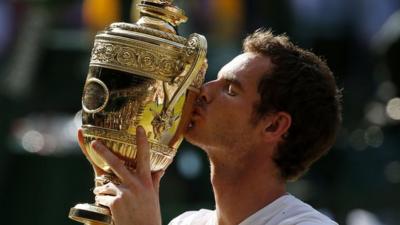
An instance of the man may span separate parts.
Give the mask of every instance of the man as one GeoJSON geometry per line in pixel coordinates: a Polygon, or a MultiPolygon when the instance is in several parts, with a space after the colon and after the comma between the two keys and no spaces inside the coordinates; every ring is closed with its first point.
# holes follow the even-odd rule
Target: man
{"type": "MultiPolygon", "coordinates": [[[[259,30],[246,38],[243,45],[244,53],[235,58],[221,69],[216,80],[204,84],[194,110],[191,123],[187,130],[186,139],[206,151],[211,165],[211,178],[216,204],[215,211],[205,210],[187,212],[170,221],[170,225],[306,225],[337,224],[314,209],[286,192],[286,182],[299,178],[317,160],[326,153],[333,143],[341,120],[339,95],[333,75],[325,63],[312,53],[301,49],[290,42],[286,36],[275,36],[269,31],[259,30]]],[[[123,166],[122,162],[109,151],[98,141],[92,143],[93,147],[109,164],[122,183],[117,185],[111,183],[95,188],[96,202],[110,208],[116,225],[134,224],[157,225],[161,224],[158,189],[162,171],[151,174],[149,167],[149,148],[143,129],[139,127],[137,131],[138,146],[137,165],[135,172],[131,172],[123,166]]],[[[79,139],[82,144],[82,135],[79,131],[79,139]]]]}

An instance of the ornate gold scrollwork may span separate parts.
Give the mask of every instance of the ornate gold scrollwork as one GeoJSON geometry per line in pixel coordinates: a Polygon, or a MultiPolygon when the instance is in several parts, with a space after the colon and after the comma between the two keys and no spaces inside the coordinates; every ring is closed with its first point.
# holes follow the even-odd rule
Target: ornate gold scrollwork
{"type": "Polygon", "coordinates": [[[118,52],[116,60],[123,65],[130,66],[138,66],[137,58],[136,56],[137,54],[134,49],[125,47],[121,47],[123,48],[118,52]]]}
{"type": "MultiPolygon", "coordinates": [[[[133,159],[136,152],[136,139],[135,135],[130,134],[126,132],[122,132],[112,129],[108,129],[97,127],[87,126],[83,126],[84,133],[86,138],[94,139],[94,138],[106,141],[111,141],[111,147],[114,143],[118,143],[119,146],[116,148],[110,148],[110,149],[119,150],[118,155],[127,158],[128,161],[133,159]]],[[[175,155],[176,149],[161,144],[151,140],[149,140],[150,148],[152,154],[159,154],[168,159],[168,160],[172,160],[173,156],[175,155]]],[[[106,145],[109,143],[105,143],[106,145]]]]}
{"type": "Polygon", "coordinates": [[[98,35],[95,41],[92,53],[92,57],[90,62],[90,66],[98,66],[130,73],[136,74],[158,80],[169,81],[178,74],[180,74],[182,67],[181,65],[179,52],[171,48],[162,49],[161,47],[137,40],[131,39],[126,39],[122,37],[114,37],[110,35],[105,34],[101,35],[98,35]]]}

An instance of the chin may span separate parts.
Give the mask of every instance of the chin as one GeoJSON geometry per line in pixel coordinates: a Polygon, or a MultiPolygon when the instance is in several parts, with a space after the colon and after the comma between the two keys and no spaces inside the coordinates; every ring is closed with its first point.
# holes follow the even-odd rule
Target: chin
{"type": "Polygon", "coordinates": [[[198,127],[196,127],[192,122],[188,127],[184,135],[185,140],[194,145],[199,146],[199,143],[201,138],[199,134],[201,134],[201,131],[199,131],[198,127]]]}
{"type": "Polygon", "coordinates": [[[194,144],[191,142],[196,139],[194,133],[195,133],[193,129],[194,128],[188,128],[185,133],[184,136],[185,140],[188,141],[188,142],[194,144]]]}

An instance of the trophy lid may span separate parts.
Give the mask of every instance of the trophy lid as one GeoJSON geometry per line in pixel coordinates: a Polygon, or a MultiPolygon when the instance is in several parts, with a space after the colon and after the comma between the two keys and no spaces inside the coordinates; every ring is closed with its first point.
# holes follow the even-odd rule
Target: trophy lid
{"type": "Polygon", "coordinates": [[[183,10],[172,4],[172,0],[142,0],[138,6],[140,10],[140,19],[136,23],[136,24],[175,34],[177,33],[176,30],[178,25],[182,23],[188,21],[183,10]]]}
{"type": "MultiPolygon", "coordinates": [[[[168,82],[172,82],[176,79],[181,79],[187,81],[187,78],[182,78],[186,75],[195,67],[195,72],[199,69],[195,62],[204,60],[207,46],[205,38],[197,34],[193,34],[186,38],[177,34],[177,27],[180,23],[185,22],[187,18],[182,10],[172,4],[172,0],[143,0],[138,4],[141,13],[140,18],[135,24],[129,23],[119,22],[111,24],[106,30],[99,32],[96,36],[91,59],[90,66],[94,66],[117,70],[145,77],[168,82]]],[[[189,80],[193,80],[196,75],[192,75],[189,80]]]]}

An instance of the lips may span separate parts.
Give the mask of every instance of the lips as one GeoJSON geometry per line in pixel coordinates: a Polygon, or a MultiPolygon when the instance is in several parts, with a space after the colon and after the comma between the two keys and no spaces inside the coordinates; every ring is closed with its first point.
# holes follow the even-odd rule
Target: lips
{"type": "Polygon", "coordinates": [[[189,123],[187,127],[187,129],[190,129],[194,127],[196,123],[199,119],[204,118],[205,112],[204,114],[204,109],[203,109],[199,106],[195,106],[193,109],[190,122],[189,123]]]}
{"type": "Polygon", "coordinates": [[[201,107],[197,106],[195,106],[193,111],[192,114],[192,119],[196,118],[197,117],[204,117],[204,111],[201,107]]]}

